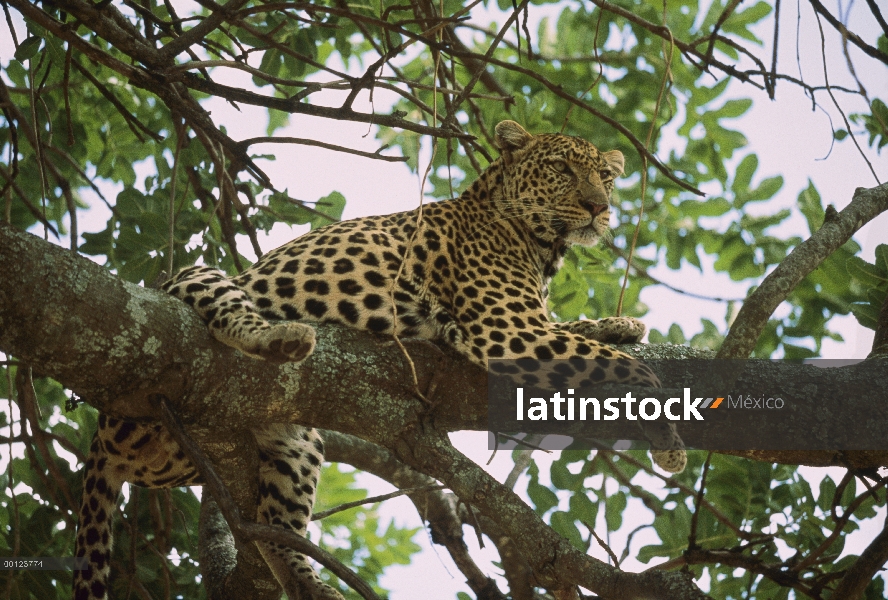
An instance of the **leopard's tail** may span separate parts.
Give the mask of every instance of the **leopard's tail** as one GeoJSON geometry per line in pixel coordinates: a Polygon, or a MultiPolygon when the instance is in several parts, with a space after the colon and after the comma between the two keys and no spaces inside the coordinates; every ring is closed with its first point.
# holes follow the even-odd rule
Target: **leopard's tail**
{"type": "Polygon", "coordinates": [[[93,439],[83,472],[83,489],[75,547],[75,557],[86,557],[88,561],[86,570],[74,570],[73,592],[74,600],[106,600],[108,596],[107,588],[110,571],[110,560],[113,541],[112,534],[112,517],[116,511],[118,499],[124,479],[119,474],[117,469],[109,468],[109,458],[100,435],[102,423],[93,439]]]}

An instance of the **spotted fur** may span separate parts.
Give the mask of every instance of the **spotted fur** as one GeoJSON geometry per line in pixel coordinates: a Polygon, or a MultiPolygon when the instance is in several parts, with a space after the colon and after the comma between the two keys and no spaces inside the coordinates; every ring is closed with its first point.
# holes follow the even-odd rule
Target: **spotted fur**
{"type": "MultiPolygon", "coordinates": [[[[433,203],[414,211],[342,222],[318,229],[266,254],[248,270],[233,278],[206,267],[185,268],[164,289],[196,308],[216,338],[252,356],[280,362],[301,360],[313,350],[314,334],[310,326],[292,321],[339,323],[380,334],[420,337],[448,345],[483,367],[490,358],[599,358],[595,379],[659,387],[659,382],[649,367],[602,343],[636,342],[646,333],[643,323],[631,317],[561,323],[550,322],[545,301],[547,285],[570,245],[593,245],[609,231],[609,197],[625,163],[619,151],[602,152],[585,140],[556,134],[532,136],[514,122],[505,121],[496,126],[496,140],[502,155],[457,199],[433,203]]],[[[76,600],[105,599],[111,540],[109,522],[123,480],[155,488],[196,483],[195,471],[161,427],[129,424],[103,417],[87,463],[77,554],[90,557],[91,568],[74,579],[76,600]]],[[[292,426],[255,432],[261,455],[258,520],[304,533],[310,515],[324,448],[315,430],[292,426]]],[[[271,546],[261,551],[291,599],[342,598],[323,583],[302,556],[271,546]]],[[[687,454],[670,423],[655,435],[653,460],[668,472],[683,470],[687,454]]]]}

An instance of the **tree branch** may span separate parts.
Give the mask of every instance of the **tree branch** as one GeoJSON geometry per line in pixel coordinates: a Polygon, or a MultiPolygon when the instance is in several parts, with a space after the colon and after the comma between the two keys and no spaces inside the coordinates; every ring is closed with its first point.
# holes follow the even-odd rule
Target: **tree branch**
{"type": "Polygon", "coordinates": [[[415,123],[395,114],[390,115],[361,113],[347,108],[333,108],[302,102],[294,99],[266,96],[201,78],[187,72],[181,74],[181,80],[189,88],[233,101],[280,110],[289,113],[295,113],[340,120],[360,122],[403,129],[442,138],[473,138],[468,134],[442,127],[432,127],[415,123]]]}
{"type": "Polygon", "coordinates": [[[838,214],[834,209],[827,208],[825,220],[821,228],[793,250],[746,300],[717,354],[717,358],[747,358],[752,352],[768,320],[778,306],[804,278],[820,265],[829,255],[846,243],[857,230],[880,214],[888,209],[888,183],[869,189],[858,188],[851,203],[838,214]]]}
{"type": "MultiPolygon", "coordinates": [[[[494,581],[486,576],[471,558],[463,538],[462,525],[459,514],[459,501],[453,494],[437,490],[427,490],[408,494],[422,519],[430,524],[432,542],[445,547],[462,573],[466,576],[466,582],[479,599],[493,600],[503,598],[494,581]]],[[[346,463],[372,474],[402,489],[423,489],[437,483],[434,479],[411,468],[400,461],[386,449],[351,435],[326,430],[322,431],[328,460],[346,463]]]]}
{"type": "Polygon", "coordinates": [[[815,11],[823,16],[842,36],[850,41],[859,48],[866,54],[888,65],[888,55],[876,48],[871,46],[862,40],[858,35],[851,31],[827,10],[819,0],[809,0],[815,11]]]}
{"type": "MultiPolygon", "coordinates": [[[[422,426],[409,368],[399,349],[380,336],[335,325],[317,325],[318,347],[303,364],[278,366],[248,358],[213,340],[191,307],[156,290],[147,289],[121,281],[91,261],[0,222],[0,349],[34,366],[42,375],[52,377],[104,412],[129,419],[159,420],[147,397],[155,393],[166,395],[186,424],[229,431],[262,424],[295,422],[349,433],[388,447],[401,431],[422,426]],[[331,401],[352,407],[350,411],[329,411],[331,401]],[[254,380],[244,382],[239,374],[249,370],[254,380]],[[244,396],[255,400],[244,404],[244,396]]],[[[488,430],[486,402],[487,373],[452,353],[406,340],[422,390],[437,372],[439,403],[434,410],[435,424],[440,430],[488,430]]],[[[784,387],[805,368],[819,374],[821,385],[842,389],[849,377],[864,375],[874,386],[874,394],[888,387],[881,361],[851,367],[825,370],[795,365],[774,365],[750,381],[750,389],[761,389],[761,377],[784,387]]],[[[680,347],[632,345],[620,348],[645,360],[712,357],[680,347]]],[[[769,453],[767,460],[797,464],[842,464],[834,452],[769,453]]],[[[601,439],[635,439],[639,429],[626,421],[607,421],[595,431],[601,439]]],[[[718,432],[692,431],[684,440],[695,447],[717,447],[718,432]]],[[[665,387],[682,387],[687,381],[675,376],[664,380],[665,387]]],[[[817,425],[814,416],[799,414],[799,427],[817,425]]],[[[887,454],[877,452],[864,460],[877,467],[887,454]]],[[[873,407],[880,404],[878,395],[872,396],[873,407]]]]}
{"type": "Polygon", "coordinates": [[[887,518],[883,529],[863,552],[860,557],[848,570],[843,578],[833,592],[831,598],[840,599],[848,599],[863,598],[864,592],[877,573],[883,569],[888,559],[888,520],[887,518]]]}
{"type": "Polygon", "coordinates": [[[408,161],[408,157],[402,156],[387,156],[376,153],[367,152],[331,144],[315,140],[290,137],[258,137],[240,141],[239,144],[244,147],[262,143],[287,143],[314,146],[334,151],[352,154],[372,159],[381,160],[389,162],[404,162],[408,161]]]}

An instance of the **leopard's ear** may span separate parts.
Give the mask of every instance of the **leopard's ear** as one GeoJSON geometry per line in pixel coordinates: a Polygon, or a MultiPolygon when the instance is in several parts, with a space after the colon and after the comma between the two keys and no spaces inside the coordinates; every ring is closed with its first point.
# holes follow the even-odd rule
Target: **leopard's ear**
{"type": "Polygon", "coordinates": [[[617,150],[611,150],[613,151],[604,152],[602,156],[607,164],[614,172],[614,178],[621,176],[624,172],[624,165],[625,163],[623,154],[617,150]]]}
{"type": "Polygon", "coordinates": [[[495,143],[505,157],[511,152],[521,149],[526,146],[531,140],[533,136],[530,134],[516,122],[510,120],[506,120],[497,124],[495,128],[495,143]]]}

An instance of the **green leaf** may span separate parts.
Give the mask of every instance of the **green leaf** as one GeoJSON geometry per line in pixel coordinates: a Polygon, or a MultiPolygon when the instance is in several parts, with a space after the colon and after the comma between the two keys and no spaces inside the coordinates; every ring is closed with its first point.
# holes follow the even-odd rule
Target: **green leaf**
{"type": "Polygon", "coordinates": [[[599,504],[590,500],[587,494],[583,492],[572,494],[570,501],[570,514],[575,518],[589,527],[594,527],[597,519],[599,504]]]}
{"type": "Polygon", "coordinates": [[[24,40],[15,51],[14,58],[20,62],[23,62],[35,56],[38,52],[43,41],[42,37],[36,36],[30,36],[24,40]]]}
{"type": "Polygon", "coordinates": [[[537,483],[528,484],[528,496],[534,504],[535,509],[539,514],[543,514],[558,504],[558,498],[551,490],[537,483]]]}
{"type": "Polygon", "coordinates": [[[550,475],[553,486],[559,489],[568,490],[575,490],[580,488],[582,483],[583,477],[580,475],[571,474],[567,467],[567,462],[562,458],[554,462],[550,470],[550,475]]]}
{"type": "Polygon", "coordinates": [[[731,205],[725,198],[719,197],[714,198],[708,198],[704,201],[692,200],[683,201],[678,208],[685,214],[694,218],[720,216],[731,210],[731,205]]]}
{"type": "Polygon", "coordinates": [[[605,503],[605,520],[610,531],[617,531],[622,524],[623,518],[623,512],[626,508],[627,504],[626,494],[622,492],[617,493],[606,496],[605,503]]]}
{"type": "MultiPolygon", "coordinates": [[[[865,590],[864,595],[862,600],[883,600],[885,597],[885,582],[882,576],[877,576],[867,587],[865,590]]],[[[888,53],[888,43],[884,43],[885,48],[881,51],[888,53]]],[[[886,39],[883,35],[880,38],[880,48],[882,45],[882,41],[886,39]]]]}
{"type": "Polygon", "coordinates": [[[871,304],[855,303],[850,307],[852,313],[860,325],[869,329],[876,330],[878,324],[879,310],[874,307],[871,304]]]}
{"type": "Polygon", "coordinates": [[[98,233],[86,232],[80,235],[86,240],[79,248],[79,252],[90,255],[109,255],[112,251],[114,242],[113,231],[110,227],[103,231],[98,233]]]}
{"type": "Polygon", "coordinates": [[[824,217],[824,211],[819,193],[810,179],[808,187],[799,194],[797,202],[801,211],[807,222],[810,233],[814,233],[822,225],[824,217]]]}
{"type": "Polygon", "coordinates": [[[841,497],[840,504],[843,507],[848,507],[852,503],[855,498],[856,494],[856,487],[853,480],[849,484],[845,486],[841,497]]]}
{"type": "Polygon", "coordinates": [[[748,111],[752,104],[752,99],[733,99],[727,101],[722,107],[714,111],[718,118],[736,118],[741,116],[748,111]]]}
{"type": "Polygon", "coordinates": [[[340,193],[335,191],[330,194],[318,200],[316,204],[315,208],[319,214],[314,215],[310,222],[312,230],[340,220],[346,203],[346,198],[340,193]]]}
{"type": "Polygon", "coordinates": [[[881,270],[875,265],[867,262],[861,258],[856,256],[852,256],[845,262],[848,275],[860,282],[864,287],[878,287],[888,282],[888,273],[881,270]]]}
{"type": "Polygon", "coordinates": [[[136,189],[131,187],[126,187],[117,196],[116,208],[119,214],[125,217],[135,220],[140,218],[146,210],[147,199],[143,193],[136,189]]]}
{"type": "Polygon", "coordinates": [[[817,505],[824,513],[828,513],[830,511],[836,490],[836,486],[831,477],[827,475],[821,481],[817,505]]]}
{"type": "Polygon", "coordinates": [[[888,277],[888,244],[880,244],[875,248],[876,266],[880,273],[888,277]]]}
{"type": "Polygon", "coordinates": [[[575,547],[581,550],[585,550],[585,542],[576,525],[573,517],[568,513],[561,511],[555,511],[551,517],[551,525],[554,530],[565,538],[575,547]]]}
{"type": "Polygon", "coordinates": [[[750,192],[746,199],[746,202],[753,202],[766,200],[770,200],[783,186],[784,180],[780,175],[764,179],[758,187],[750,192]]]}
{"type": "Polygon", "coordinates": [[[279,129],[288,125],[290,121],[289,118],[289,113],[273,109],[268,109],[268,115],[269,121],[266,130],[266,135],[271,136],[279,129]]]}

